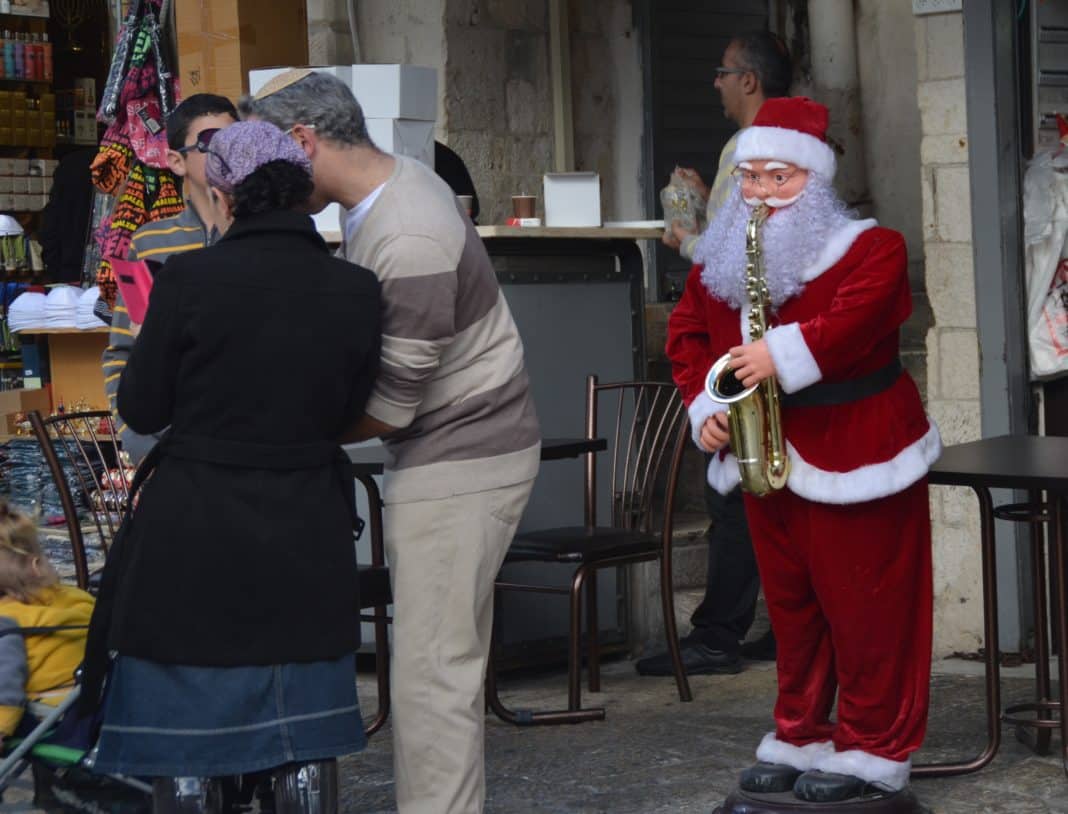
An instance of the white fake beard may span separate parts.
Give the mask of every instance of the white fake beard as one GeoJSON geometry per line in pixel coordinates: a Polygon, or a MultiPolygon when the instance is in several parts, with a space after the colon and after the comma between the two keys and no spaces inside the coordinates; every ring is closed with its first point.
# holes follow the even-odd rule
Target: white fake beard
{"type": "MultiPolygon", "coordinates": [[[[766,279],[772,307],[776,308],[802,291],[804,287],[803,273],[818,261],[829,238],[856,217],[838,197],[830,183],[814,172],[810,174],[803,192],[791,205],[775,210],[760,231],[766,279]]],[[[745,251],[745,229],[752,210],[743,199],[740,189],[735,186],[700,238],[694,250],[693,262],[704,266],[700,277],[708,292],[737,309],[750,305],[745,285],[746,256],[745,251]]]]}

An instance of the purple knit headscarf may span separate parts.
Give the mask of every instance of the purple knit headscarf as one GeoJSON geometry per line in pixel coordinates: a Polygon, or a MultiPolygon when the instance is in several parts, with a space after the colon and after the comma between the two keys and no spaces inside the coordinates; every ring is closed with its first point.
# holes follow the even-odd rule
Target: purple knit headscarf
{"type": "Polygon", "coordinates": [[[301,147],[293,138],[271,123],[260,120],[236,123],[217,132],[211,140],[206,159],[206,176],[210,185],[229,194],[253,172],[271,161],[285,160],[301,168],[311,177],[312,171],[311,163],[301,147]]]}

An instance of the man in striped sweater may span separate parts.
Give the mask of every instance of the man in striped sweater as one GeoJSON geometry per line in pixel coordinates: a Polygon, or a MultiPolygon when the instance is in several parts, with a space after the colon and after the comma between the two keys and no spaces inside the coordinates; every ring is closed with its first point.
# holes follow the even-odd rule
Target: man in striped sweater
{"type": "Polygon", "coordinates": [[[381,282],[384,309],[381,372],[362,421],[353,429],[352,440],[382,436],[389,456],[384,485],[384,534],[392,580],[395,613],[392,679],[395,776],[400,814],[470,814],[482,811],[485,792],[483,756],[483,683],[490,640],[495,579],[530,493],[540,460],[540,432],[526,373],[521,341],[482,241],[449,187],[433,171],[413,159],[382,153],[368,138],[362,110],[345,84],[330,75],[299,69],[282,74],[241,105],[243,114],[271,121],[294,136],[312,160],[315,184],[312,203],[319,208],[334,200],[349,210],[344,226],[346,258],[375,272],[381,282]]]}
{"type": "MultiPolygon", "coordinates": [[[[167,119],[168,163],[175,175],[183,179],[183,190],[186,206],[180,215],[145,224],[134,233],[128,254],[130,260],[152,260],[162,263],[171,255],[201,248],[213,242],[217,234],[212,223],[207,222],[205,215],[210,212],[205,167],[206,144],[200,138],[200,133],[225,127],[237,121],[237,113],[232,102],[224,97],[210,94],[195,94],[179,104],[167,119]]],[[[109,343],[102,358],[106,391],[123,447],[135,464],[139,463],[157,441],[157,436],[142,436],[132,431],[118,415],[116,401],[119,382],[134,342],[129,315],[119,294],[113,310],[109,343]]]]}

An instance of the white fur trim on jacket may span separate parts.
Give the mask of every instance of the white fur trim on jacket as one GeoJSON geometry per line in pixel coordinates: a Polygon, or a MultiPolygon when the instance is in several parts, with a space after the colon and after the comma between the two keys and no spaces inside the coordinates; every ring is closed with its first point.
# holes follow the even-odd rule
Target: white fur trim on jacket
{"type": "Polygon", "coordinates": [[[901,492],[924,476],[941,454],[942,448],[940,435],[935,422],[928,417],[929,429],[925,435],[903,449],[889,460],[860,467],[847,472],[833,472],[821,469],[805,461],[791,444],[787,442],[790,470],[787,487],[797,495],[815,502],[831,504],[849,504],[865,502],[901,492]]]}
{"type": "Polygon", "coordinates": [[[710,486],[722,495],[726,495],[738,485],[741,479],[738,461],[734,454],[729,452],[721,458],[718,454],[711,457],[707,470],[707,480],[710,486]]]}
{"type": "Polygon", "coordinates": [[[885,791],[898,791],[904,788],[908,783],[911,770],[911,759],[895,761],[884,758],[859,750],[838,751],[820,755],[814,762],[812,768],[821,772],[844,774],[859,778],[885,791]]]}
{"type": "Polygon", "coordinates": [[[784,392],[793,393],[821,380],[822,374],[817,363],[805,341],[799,323],[793,322],[768,329],[765,334],[768,349],[774,364],[778,383],[784,392]]]}
{"type": "Polygon", "coordinates": [[[801,747],[790,744],[777,739],[774,732],[770,732],[765,735],[756,751],[756,756],[759,761],[790,766],[802,772],[807,771],[818,766],[819,761],[828,756],[834,754],[834,747],[831,741],[814,742],[801,747]]]}
{"type": "Polygon", "coordinates": [[[828,238],[818,259],[811,265],[802,271],[801,278],[804,282],[810,282],[835,265],[843,258],[860,234],[879,225],[876,219],[864,219],[862,220],[849,220],[837,231],[828,238]]]}
{"type": "Polygon", "coordinates": [[[726,412],[728,406],[713,401],[703,390],[690,404],[688,408],[691,426],[692,439],[699,448],[707,452],[701,445],[699,439],[701,428],[709,417],[717,413],[726,412]]]}
{"type": "Polygon", "coordinates": [[[836,168],[836,159],[833,151],[822,139],[793,129],[768,126],[752,126],[740,131],[734,157],[735,164],[744,160],[775,159],[788,162],[820,174],[829,181],[834,179],[836,168]]]}

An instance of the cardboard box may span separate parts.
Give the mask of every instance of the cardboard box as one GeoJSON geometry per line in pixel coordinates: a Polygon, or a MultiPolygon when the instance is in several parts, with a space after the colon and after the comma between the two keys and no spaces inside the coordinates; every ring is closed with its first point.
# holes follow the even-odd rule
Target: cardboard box
{"type": "Polygon", "coordinates": [[[7,212],[15,211],[15,198],[13,194],[7,193],[0,193],[0,211],[7,212]]]}
{"type": "Polygon", "coordinates": [[[12,192],[15,194],[29,194],[30,190],[29,185],[29,178],[26,176],[17,176],[12,178],[12,192]]]}
{"type": "Polygon", "coordinates": [[[9,176],[0,176],[0,195],[9,195],[14,194],[13,178],[9,176]]]}
{"type": "Polygon", "coordinates": [[[30,196],[25,194],[16,194],[10,197],[13,204],[11,208],[16,212],[24,212],[29,211],[30,202],[29,199],[30,196]]]}
{"type": "Polygon", "coordinates": [[[39,410],[45,417],[51,413],[51,400],[49,390],[41,388],[42,389],[21,389],[0,391],[0,416],[4,416],[4,428],[8,434],[15,434],[15,418],[20,414],[24,415],[33,410],[39,410]]]}
{"type": "Polygon", "coordinates": [[[248,76],[251,69],[283,65],[306,65],[308,61],[307,0],[273,0],[269,5],[260,0],[176,0],[175,5],[181,85],[184,97],[201,92],[216,93],[235,99],[248,91],[248,76]]]}
{"type": "Polygon", "coordinates": [[[78,109],[95,111],[97,106],[96,89],[96,82],[95,78],[89,77],[78,77],[73,80],[73,84],[75,104],[78,109]]]}
{"type": "Polygon", "coordinates": [[[0,158],[0,176],[9,176],[14,174],[15,159],[11,158],[0,158]]]}
{"type": "Polygon", "coordinates": [[[361,64],[351,66],[352,78],[350,85],[367,119],[402,119],[435,122],[437,114],[437,72],[435,68],[411,65],[386,64],[382,65],[361,64]]]}
{"type": "Polygon", "coordinates": [[[543,180],[543,197],[545,212],[545,226],[550,227],[600,227],[602,223],[599,174],[591,172],[575,172],[571,173],[553,173],[545,174],[543,180]]]}
{"type": "Polygon", "coordinates": [[[376,146],[383,151],[416,158],[432,168],[434,167],[434,121],[398,119],[377,119],[367,118],[366,123],[369,136],[376,146]]]}
{"type": "Polygon", "coordinates": [[[73,140],[78,143],[89,144],[96,143],[97,139],[97,126],[94,113],[90,111],[80,111],[74,111],[74,119],[73,140]]]}
{"type": "Polygon", "coordinates": [[[26,178],[27,184],[27,193],[33,195],[40,195],[46,192],[45,180],[43,177],[37,176],[30,176],[26,178]]]}

